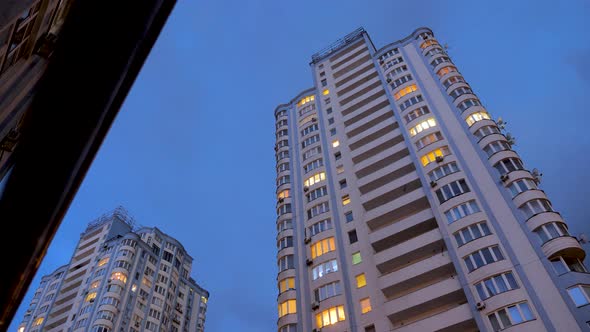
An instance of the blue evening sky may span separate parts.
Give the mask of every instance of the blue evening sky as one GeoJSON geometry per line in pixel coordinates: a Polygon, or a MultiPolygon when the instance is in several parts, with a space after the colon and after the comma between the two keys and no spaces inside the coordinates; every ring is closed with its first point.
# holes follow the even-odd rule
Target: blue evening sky
{"type": "Polygon", "coordinates": [[[141,225],[157,227],[181,241],[194,259],[193,277],[211,293],[206,323],[207,332],[245,331],[276,332],[276,288],[274,108],[312,85],[312,77],[308,64],[312,54],[360,26],[367,30],[377,48],[407,36],[419,26],[430,26],[441,43],[448,43],[451,57],[494,117],[502,116],[508,123],[507,128],[517,139],[516,148],[529,168],[538,168],[544,173],[542,186],[576,234],[584,223],[589,231],[590,193],[588,114],[588,93],[590,86],[590,19],[589,1],[332,1],[222,0],[210,1],[180,0],[168,21],[69,210],[10,329],[15,332],[41,276],[68,262],[82,231],[91,220],[119,205],[124,205],[141,225]]]}

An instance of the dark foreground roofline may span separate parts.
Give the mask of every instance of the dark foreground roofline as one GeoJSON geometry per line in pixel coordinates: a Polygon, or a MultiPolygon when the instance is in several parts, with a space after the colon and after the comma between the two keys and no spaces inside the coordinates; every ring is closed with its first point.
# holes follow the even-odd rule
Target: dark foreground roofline
{"type": "Polygon", "coordinates": [[[159,34],[174,5],[176,0],[145,0],[123,1],[118,0],[86,1],[78,0],[73,3],[65,22],[46,72],[32,98],[31,112],[26,117],[19,147],[14,151],[15,163],[5,179],[6,183],[0,198],[0,215],[6,229],[4,234],[13,236],[16,241],[1,241],[0,250],[6,253],[0,288],[0,332],[7,329],[48,247],[102,142],[159,34]]]}

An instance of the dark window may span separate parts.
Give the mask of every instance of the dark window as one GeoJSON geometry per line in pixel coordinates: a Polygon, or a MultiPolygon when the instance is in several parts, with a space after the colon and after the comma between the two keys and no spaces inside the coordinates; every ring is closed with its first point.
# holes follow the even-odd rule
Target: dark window
{"type": "Polygon", "coordinates": [[[328,121],[329,125],[335,124],[334,123],[334,118],[329,118],[328,121]]]}
{"type": "Polygon", "coordinates": [[[333,155],[335,156],[335,160],[337,160],[341,159],[341,152],[337,152],[333,155]]]}
{"type": "Polygon", "coordinates": [[[350,244],[356,243],[358,240],[357,234],[356,230],[353,230],[348,232],[349,240],[350,244]]]}
{"type": "Polygon", "coordinates": [[[339,181],[340,187],[342,189],[347,187],[347,183],[346,179],[339,181]]]}
{"type": "Polygon", "coordinates": [[[332,112],[332,108],[331,107],[326,109],[327,114],[331,114],[332,112]]]}
{"type": "Polygon", "coordinates": [[[165,250],[163,254],[163,259],[168,262],[172,263],[173,254],[165,250]]]}

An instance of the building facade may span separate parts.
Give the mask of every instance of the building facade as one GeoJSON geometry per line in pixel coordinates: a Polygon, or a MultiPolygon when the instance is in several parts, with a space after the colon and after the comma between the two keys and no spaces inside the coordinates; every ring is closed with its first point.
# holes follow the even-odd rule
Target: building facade
{"type": "Polygon", "coordinates": [[[38,82],[47,68],[48,61],[71,3],[69,0],[7,0],[0,3],[0,180],[11,166],[12,153],[20,137],[20,129],[25,113],[29,108],[38,82]]]}
{"type": "Polygon", "coordinates": [[[276,124],[277,196],[278,332],[311,331],[401,331],[497,331],[509,328],[513,331],[589,331],[590,276],[582,263],[585,252],[539,186],[539,175],[527,168],[512,147],[513,139],[503,133],[503,123],[493,119],[430,29],[421,27],[407,37],[379,49],[375,48],[367,33],[361,27],[312,57],[311,66],[314,85],[275,110],[276,124]]]}
{"type": "Polygon", "coordinates": [[[209,293],[191,278],[192,259],[179,242],[156,228],[141,227],[135,230],[133,220],[120,207],[113,212],[93,221],[82,234],[70,262],[49,275],[44,276],[19,327],[17,332],[34,331],[87,331],[98,332],[121,331],[180,331],[203,332],[209,293]]]}

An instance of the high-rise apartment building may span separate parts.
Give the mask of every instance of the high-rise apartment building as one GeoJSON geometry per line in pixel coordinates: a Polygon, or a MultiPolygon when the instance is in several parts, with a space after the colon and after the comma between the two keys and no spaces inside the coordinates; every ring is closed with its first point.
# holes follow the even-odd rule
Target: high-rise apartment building
{"type": "Polygon", "coordinates": [[[44,276],[19,327],[17,332],[42,331],[46,332],[85,331],[99,332],[120,331],[198,331],[203,332],[209,293],[191,278],[192,259],[179,242],[156,228],[134,227],[134,221],[119,207],[113,212],[103,216],[92,222],[82,234],[70,262],[49,275],[44,276]]]}
{"type": "Polygon", "coordinates": [[[364,29],[358,29],[312,57],[311,66],[314,85],[274,111],[276,117],[278,289],[278,332],[311,331],[407,332],[442,331],[586,331],[590,330],[590,275],[582,263],[585,252],[539,186],[538,173],[529,170],[512,147],[512,137],[503,133],[503,123],[493,119],[430,29],[420,28],[407,37],[377,50],[364,29]]]}

